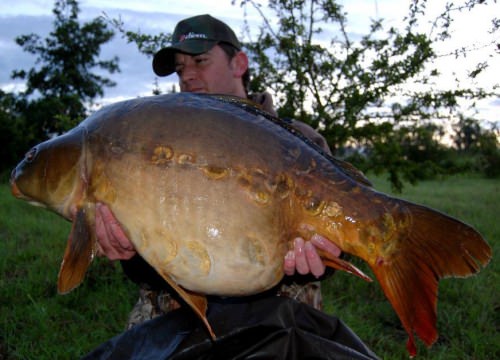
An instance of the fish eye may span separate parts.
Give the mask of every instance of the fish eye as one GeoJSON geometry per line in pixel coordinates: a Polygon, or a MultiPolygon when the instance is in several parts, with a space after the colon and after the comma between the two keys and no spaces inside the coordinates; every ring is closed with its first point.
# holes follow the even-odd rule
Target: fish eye
{"type": "Polygon", "coordinates": [[[34,160],[36,156],[38,151],[37,147],[34,147],[28,151],[25,156],[25,161],[29,163],[33,161],[34,160]]]}

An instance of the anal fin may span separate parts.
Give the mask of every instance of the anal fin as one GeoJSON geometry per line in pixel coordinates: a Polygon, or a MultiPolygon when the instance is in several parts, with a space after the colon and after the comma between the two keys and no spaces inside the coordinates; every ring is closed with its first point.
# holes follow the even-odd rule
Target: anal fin
{"type": "Polygon", "coordinates": [[[166,274],[160,272],[160,274],[163,278],[179,295],[193,310],[203,323],[204,324],[212,339],[215,340],[216,336],[213,330],[206,317],[207,305],[207,300],[206,296],[187,290],[179,286],[171,277],[166,274]]]}

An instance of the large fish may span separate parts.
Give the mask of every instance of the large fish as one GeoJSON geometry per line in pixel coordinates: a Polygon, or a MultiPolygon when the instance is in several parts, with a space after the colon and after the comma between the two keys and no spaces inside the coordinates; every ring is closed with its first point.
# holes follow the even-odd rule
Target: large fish
{"type": "MultiPolygon", "coordinates": [[[[491,249],[474,228],[434,210],[385,195],[374,190],[364,176],[353,167],[326,154],[283,121],[268,115],[247,102],[228,97],[187,94],[173,94],[126,101],[103,108],[69,132],[34,147],[12,173],[12,192],[17,197],[45,206],[73,222],[58,281],[58,291],[65,294],[81,282],[96,250],[95,227],[95,202],[108,204],[138,251],[196,312],[213,335],[205,316],[207,295],[241,296],[259,293],[277,284],[283,276],[283,260],[291,239],[298,235],[308,239],[314,232],[323,235],[343,250],[366,261],[373,271],[409,336],[407,347],[411,355],[416,354],[414,332],[429,346],[437,340],[436,315],[438,280],[450,276],[464,277],[476,272],[490,261],[491,249]]],[[[327,265],[367,277],[348,262],[322,254],[327,265]]]]}

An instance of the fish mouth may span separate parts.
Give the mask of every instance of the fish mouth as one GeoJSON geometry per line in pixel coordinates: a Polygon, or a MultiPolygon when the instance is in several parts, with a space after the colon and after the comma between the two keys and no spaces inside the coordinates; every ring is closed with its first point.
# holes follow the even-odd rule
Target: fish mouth
{"type": "Polygon", "coordinates": [[[19,199],[26,200],[30,202],[33,202],[30,200],[32,199],[25,195],[24,195],[17,185],[12,179],[10,183],[11,185],[11,192],[13,196],[19,199]]]}
{"type": "Polygon", "coordinates": [[[33,202],[31,198],[25,195],[19,188],[16,182],[16,171],[15,168],[11,174],[10,182],[11,188],[11,192],[13,196],[19,199],[26,200],[30,202],[33,202]]]}
{"type": "Polygon", "coordinates": [[[14,197],[19,198],[26,198],[20,190],[15,181],[15,170],[14,170],[11,175],[10,182],[11,188],[11,192],[14,197]]]}
{"type": "Polygon", "coordinates": [[[11,184],[11,192],[14,197],[18,198],[22,197],[22,194],[16,184],[11,184]]]}
{"type": "Polygon", "coordinates": [[[22,193],[18,186],[16,184],[12,179],[11,181],[11,192],[14,197],[27,201],[29,203],[34,206],[46,208],[47,206],[37,201],[36,201],[22,193]]]}

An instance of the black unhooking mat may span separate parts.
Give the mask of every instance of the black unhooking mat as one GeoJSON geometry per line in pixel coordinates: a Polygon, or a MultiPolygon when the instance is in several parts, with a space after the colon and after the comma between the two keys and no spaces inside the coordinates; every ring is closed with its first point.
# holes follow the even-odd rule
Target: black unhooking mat
{"type": "Polygon", "coordinates": [[[212,341],[203,325],[190,309],[184,307],[136,326],[102,344],[82,359],[118,360],[131,359],[151,360],[168,359],[176,360],[197,359],[229,360],[244,359],[377,359],[376,355],[340,320],[289,298],[272,296],[247,302],[238,302],[223,300],[210,300],[207,314],[208,320],[217,336],[216,340],[212,341]]]}

